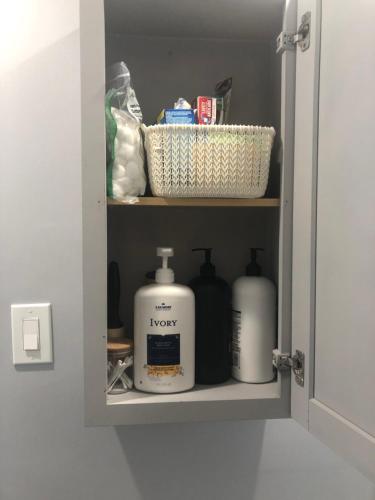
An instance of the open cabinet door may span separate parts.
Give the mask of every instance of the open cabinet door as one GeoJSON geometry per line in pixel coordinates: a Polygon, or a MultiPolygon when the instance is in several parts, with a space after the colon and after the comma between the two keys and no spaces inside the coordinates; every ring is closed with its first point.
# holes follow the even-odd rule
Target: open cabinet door
{"type": "Polygon", "coordinates": [[[311,12],[310,48],[304,52],[297,48],[293,241],[292,325],[292,351],[298,349],[305,353],[305,374],[303,388],[292,379],[292,416],[323,442],[349,460],[366,475],[375,480],[375,251],[375,170],[373,161],[375,137],[375,48],[375,3],[370,0],[351,2],[304,0],[299,0],[298,19],[307,11],[311,12]]]}

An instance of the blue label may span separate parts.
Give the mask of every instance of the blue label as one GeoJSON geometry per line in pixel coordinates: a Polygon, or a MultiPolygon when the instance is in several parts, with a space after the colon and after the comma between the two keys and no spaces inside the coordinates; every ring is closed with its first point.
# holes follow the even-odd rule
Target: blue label
{"type": "Polygon", "coordinates": [[[159,366],[180,365],[180,334],[164,335],[147,334],[147,365],[159,366]]]}
{"type": "Polygon", "coordinates": [[[163,114],[160,123],[165,124],[194,124],[195,120],[194,111],[191,109],[167,109],[163,110],[163,114]]]}

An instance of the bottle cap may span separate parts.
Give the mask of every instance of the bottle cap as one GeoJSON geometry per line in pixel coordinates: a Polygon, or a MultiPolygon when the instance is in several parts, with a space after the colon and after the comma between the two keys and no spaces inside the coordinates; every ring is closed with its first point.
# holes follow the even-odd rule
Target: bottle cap
{"type": "Polygon", "coordinates": [[[173,256],[174,252],[173,248],[169,247],[157,247],[157,256],[162,258],[162,268],[157,269],[156,273],[155,278],[156,283],[165,284],[174,283],[174,273],[172,269],[168,267],[168,258],[173,256]]]}
{"type": "Polygon", "coordinates": [[[205,253],[205,261],[200,267],[200,275],[203,276],[215,276],[216,272],[215,266],[211,263],[211,258],[212,248],[196,248],[192,249],[193,252],[198,251],[204,251],[205,253]]]}
{"type": "Polygon", "coordinates": [[[260,251],[264,251],[264,249],[262,248],[251,248],[251,260],[249,264],[247,265],[246,270],[246,275],[249,276],[260,276],[262,270],[260,265],[256,262],[257,256],[257,252],[260,251]]]}

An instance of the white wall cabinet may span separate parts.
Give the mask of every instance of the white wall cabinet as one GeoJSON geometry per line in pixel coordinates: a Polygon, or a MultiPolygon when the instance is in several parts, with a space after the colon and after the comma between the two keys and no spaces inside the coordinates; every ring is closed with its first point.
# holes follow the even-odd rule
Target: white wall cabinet
{"type": "Polygon", "coordinates": [[[83,255],[86,421],[88,425],[118,425],[235,419],[295,418],[319,438],[352,460],[362,471],[375,478],[375,429],[374,366],[371,357],[375,349],[374,322],[371,307],[375,297],[375,267],[371,251],[375,238],[371,222],[375,213],[374,195],[375,178],[370,164],[374,109],[371,89],[375,82],[375,72],[370,62],[375,42],[372,26],[375,16],[375,7],[367,1],[344,6],[337,1],[300,0],[244,1],[197,2],[143,1],[81,0],[82,154],[83,204],[83,255]],[[197,269],[198,261],[187,263],[190,244],[208,245],[217,247],[220,267],[229,282],[242,272],[244,251],[253,244],[267,247],[264,270],[278,285],[278,351],[294,355],[297,349],[304,354],[304,384],[298,383],[290,370],[280,370],[273,383],[254,385],[232,382],[216,387],[199,387],[185,394],[157,395],[132,392],[119,396],[106,397],[106,277],[108,257],[120,260],[126,290],[122,305],[123,315],[131,317],[132,296],[151,259],[162,237],[178,248],[181,264],[176,263],[178,276],[185,282],[197,269]],[[238,122],[274,125],[278,132],[271,172],[271,184],[266,201],[237,203],[183,203],[149,200],[135,207],[107,206],[105,187],[105,141],[104,118],[105,65],[123,58],[129,65],[146,120],[152,120],[161,106],[178,96],[211,91],[209,86],[222,77],[234,75],[233,115],[238,122]],[[304,51],[298,46],[275,55],[276,36],[282,30],[287,34],[296,33],[304,13],[309,13],[310,46],[304,51]],[[356,33],[356,18],[361,21],[361,34],[356,33]]]}

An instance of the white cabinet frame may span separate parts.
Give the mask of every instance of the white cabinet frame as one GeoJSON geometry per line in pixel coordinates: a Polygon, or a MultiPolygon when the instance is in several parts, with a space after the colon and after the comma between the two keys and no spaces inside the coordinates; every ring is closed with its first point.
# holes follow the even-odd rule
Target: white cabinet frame
{"type": "MultiPolygon", "coordinates": [[[[145,403],[139,400],[124,404],[107,404],[105,391],[106,373],[106,300],[107,246],[106,223],[104,96],[105,92],[104,5],[102,0],[81,0],[81,23],[82,157],[83,213],[83,284],[84,330],[85,398],[85,420],[88,425],[119,425],[167,422],[239,419],[281,418],[290,416],[290,374],[286,372],[279,373],[277,382],[260,386],[244,387],[231,395],[227,387],[218,396],[214,393],[208,395],[207,399],[203,396],[164,396],[163,402],[145,403]]],[[[289,352],[291,340],[291,255],[294,115],[294,68],[295,56],[291,51],[283,54],[283,73],[282,120],[283,164],[281,190],[279,261],[279,349],[289,352]]],[[[290,30],[295,28],[295,2],[290,2],[291,7],[286,18],[290,30]]]]}

